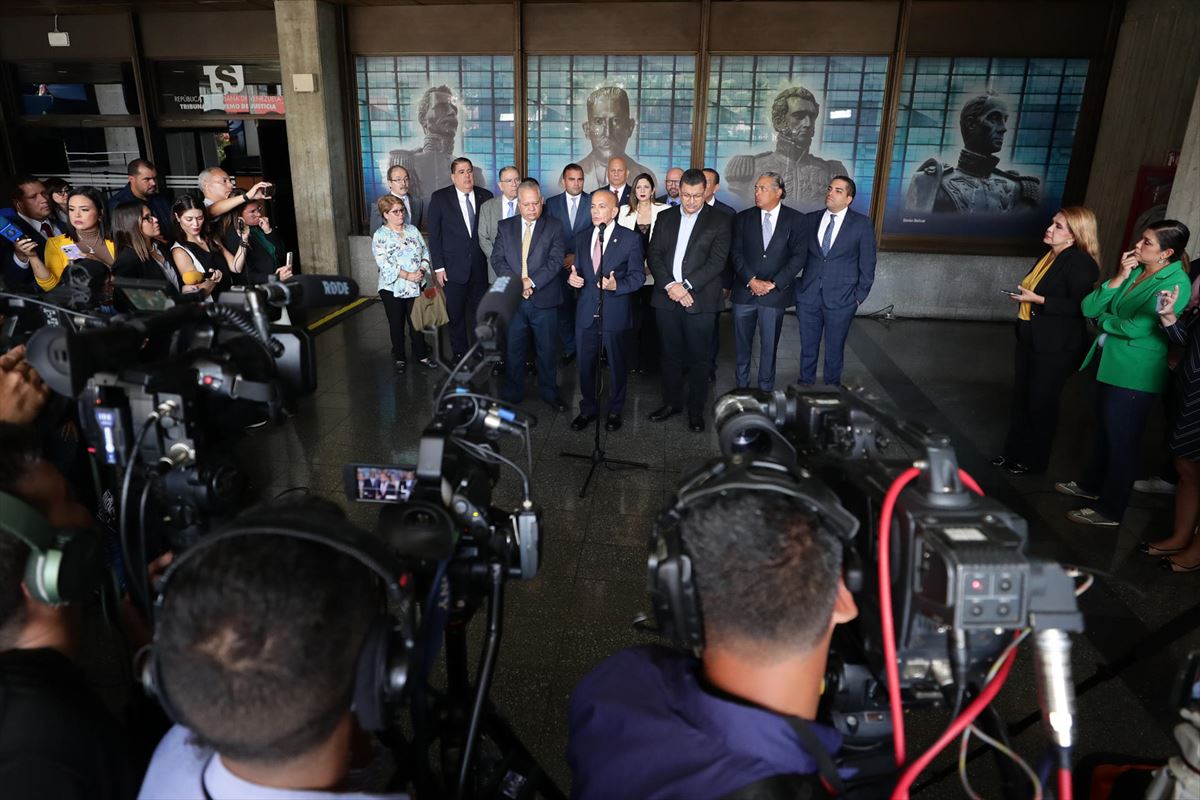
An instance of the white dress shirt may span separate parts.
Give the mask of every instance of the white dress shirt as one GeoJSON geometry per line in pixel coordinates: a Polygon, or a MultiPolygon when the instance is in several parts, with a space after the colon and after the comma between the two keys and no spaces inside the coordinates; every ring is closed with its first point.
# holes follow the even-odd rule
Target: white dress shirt
{"type": "MultiPolygon", "coordinates": [[[[604,239],[601,248],[602,254],[606,251],[612,237],[618,226],[615,220],[606,225],[604,233],[604,239]]],[[[589,247],[589,254],[594,252],[595,247],[599,231],[599,227],[593,226],[589,247]]],[[[597,265],[593,264],[593,271],[596,271],[597,265]]]]}
{"type": "MultiPolygon", "coordinates": [[[[848,212],[848,207],[839,212],[833,214],[834,227],[831,238],[830,245],[831,250],[835,243],[848,212]]],[[[817,234],[817,239],[819,246],[824,240],[825,230],[830,221],[830,215],[832,212],[826,210],[822,213],[822,217],[817,234]]]]}
{"type": "MultiPolygon", "coordinates": [[[[682,265],[690,237],[693,232],[696,222],[700,215],[700,211],[690,215],[685,212],[681,205],[681,219],[678,237],[673,257],[673,266],[672,271],[673,283],[683,283],[682,265]]],[[[671,284],[663,289],[669,288],[671,284]]]]}

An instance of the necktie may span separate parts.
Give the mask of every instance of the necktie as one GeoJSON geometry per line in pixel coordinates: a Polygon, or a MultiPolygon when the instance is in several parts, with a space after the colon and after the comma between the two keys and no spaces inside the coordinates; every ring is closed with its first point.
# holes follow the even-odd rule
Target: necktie
{"type": "Polygon", "coordinates": [[[410,202],[409,197],[406,195],[401,198],[405,208],[405,220],[407,224],[412,224],[412,216],[410,202]]]}
{"type": "Polygon", "coordinates": [[[592,264],[594,274],[599,275],[600,268],[602,260],[602,235],[596,235],[596,241],[592,251],[592,264]]]}
{"type": "Polygon", "coordinates": [[[832,245],[832,237],[834,228],[835,218],[834,214],[830,212],[828,222],[821,243],[821,247],[823,255],[827,255],[832,245]]]}
{"type": "Polygon", "coordinates": [[[505,219],[512,217],[514,214],[514,201],[510,199],[507,202],[507,210],[505,214],[505,219]]]}
{"type": "Polygon", "coordinates": [[[48,239],[53,237],[53,230],[48,222],[43,221],[41,224],[40,229],[43,236],[48,239]]]}
{"type": "Polygon", "coordinates": [[[570,198],[569,217],[570,228],[573,230],[575,222],[578,206],[578,196],[570,198]]]}
{"type": "Polygon", "coordinates": [[[773,229],[772,230],[771,215],[768,213],[764,213],[763,218],[763,227],[762,231],[763,247],[764,252],[768,247],[771,240],[773,229]]]}
{"type": "Polygon", "coordinates": [[[464,195],[468,218],[468,234],[473,236],[476,226],[476,216],[471,199],[471,195],[464,195]]]}
{"type": "Polygon", "coordinates": [[[526,221],[524,235],[522,241],[522,279],[528,278],[528,257],[533,227],[533,222],[526,221]]]}

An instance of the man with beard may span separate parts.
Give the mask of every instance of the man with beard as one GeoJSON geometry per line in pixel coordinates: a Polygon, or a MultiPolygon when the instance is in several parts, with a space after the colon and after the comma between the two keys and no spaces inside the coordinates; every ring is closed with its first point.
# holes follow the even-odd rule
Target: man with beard
{"type": "Polygon", "coordinates": [[[1003,149],[1009,114],[1007,105],[992,92],[970,98],[960,111],[960,129],[964,147],[955,166],[934,158],[926,159],[913,177],[906,195],[905,208],[913,211],[969,213],[1002,213],[1034,210],[1040,205],[1040,178],[998,168],[999,158],[993,155],[1003,149]]]}
{"type": "MultiPolygon", "coordinates": [[[[421,148],[410,150],[401,149],[391,150],[389,157],[389,166],[404,166],[409,174],[409,195],[426,202],[434,191],[450,185],[450,165],[455,156],[455,142],[459,123],[457,99],[451,89],[444,84],[426,89],[418,108],[418,118],[424,133],[424,140],[421,148]]],[[[484,185],[484,177],[481,168],[475,167],[475,184],[484,185]]]]}
{"type": "Polygon", "coordinates": [[[825,191],[831,179],[838,175],[850,175],[843,162],[819,158],[810,152],[821,107],[812,92],[800,85],[780,91],[772,105],[771,120],[776,133],[775,151],[752,155],[733,156],[725,166],[729,188],[749,205],[753,205],[755,180],[765,172],[778,172],[788,189],[785,205],[806,213],[824,208],[825,191]]]}
{"type": "Polygon", "coordinates": [[[647,173],[658,183],[653,171],[637,162],[626,153],[626,146],[637,124],[630,116],[630,105],[627,93],[621,87],[601,87],[590,94],[587,100],[588,119],[582,126],[583,133],[591,142],[592,150],[577,162],[583,168],[585,177],[584,191],[590,192],[607,186],[610,180],[608,171],[610,162],[615,157],[623,158],[628,176],[647,173]]]}

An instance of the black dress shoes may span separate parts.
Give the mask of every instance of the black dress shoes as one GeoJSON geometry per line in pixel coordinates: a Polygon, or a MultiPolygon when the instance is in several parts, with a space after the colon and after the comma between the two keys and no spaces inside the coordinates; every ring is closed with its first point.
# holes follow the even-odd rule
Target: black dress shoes
{"type": "Polygon", "coordinates": [[[652,422],[660,422],[682,412],[682,408],[666,405],[659,408],[649,414],[648,419],[652,422]]]}
{"type": "Polygon", "coordinates": [[[562,398],[545,399],[546,404],[558,413],[562,413],[568,411],[569,408],[562,398]]]}
{"type": "Polygon", "coordinates": [[[588,427],[595,419],[595,415],[588,415],[580,414],[572,420],[569,427],[573,431],[581,431],[588,427]]]}
{"type": "Polygon", "coordinates": [[[612,432],[619,430],[622,425],[622,418],[620,414],[609,414],[606,419],[605,428],[607,431],[612,432]]]}
{"type": "Polygon", "coordinates": [[[703,417],[689,417],[688,427],[691,432],[698,433],[705,431],[705,423],[703,417]]]}

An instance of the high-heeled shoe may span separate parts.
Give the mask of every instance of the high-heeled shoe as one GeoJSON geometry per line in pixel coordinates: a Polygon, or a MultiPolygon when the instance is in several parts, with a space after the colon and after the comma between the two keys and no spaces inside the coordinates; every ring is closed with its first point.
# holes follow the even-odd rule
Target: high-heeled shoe
{"type": "Polygon", "coordinates": [[[1200,571],[1200,563],[1189,565],[1183,565],[1176,562],[1169,556],[1161,559],[1160,566],[1163,570],[1174,573],[1184,573],[1200,571]]]}
{"type": "Polygon", "coordinates": [[[1162,548],[1151,542],[1145,541],[1139,541],[1136,547],[1136,552],[1150,557],[1161,558],[1184,551],[1187,547],[1171,548],[1162,548]]]}

